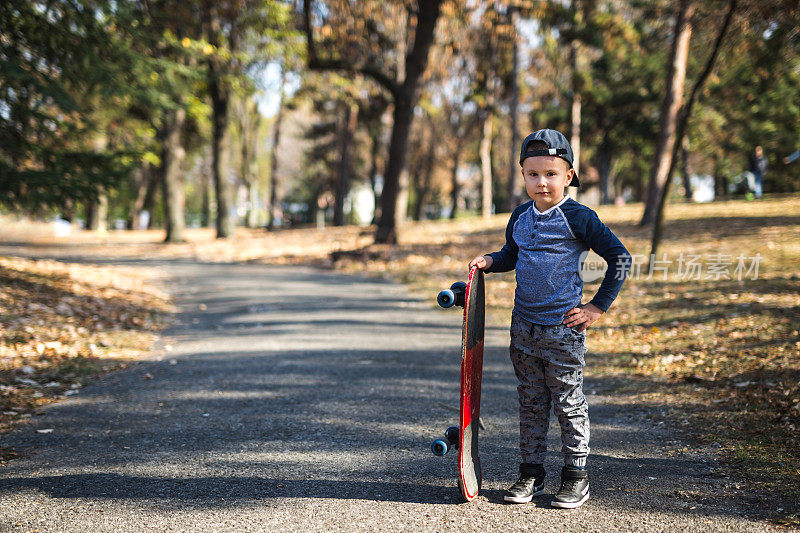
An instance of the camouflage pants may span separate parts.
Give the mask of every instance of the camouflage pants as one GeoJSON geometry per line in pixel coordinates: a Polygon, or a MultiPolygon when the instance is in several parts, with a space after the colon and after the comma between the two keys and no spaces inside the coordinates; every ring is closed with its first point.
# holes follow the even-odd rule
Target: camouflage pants
{"type": "Polygon", "coordinates": [[[562,451],[566,465],[584,466],[589,452],[589,441],[590,433],[587,402],[582,391],[584,358],[586,351],[584,333],[562,325],[541,325],[531,323],[514,313],[512,317],[510,355],[519,384],[518,389],[520,421],[520,446],[523,462],[541,464],[545,456],[551,404],[560,424],[561,430],[562,451]]]}

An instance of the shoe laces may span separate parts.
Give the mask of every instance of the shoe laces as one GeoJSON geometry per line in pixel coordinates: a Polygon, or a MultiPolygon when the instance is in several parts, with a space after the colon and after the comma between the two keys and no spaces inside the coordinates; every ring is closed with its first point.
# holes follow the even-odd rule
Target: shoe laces
{"type": "Polygon", "coordinates": [[[570,479],[562,481],[561,490],[560,492],[564,491],[568,492],[572,492],[576,490],[581,482],[584,481],[581,479],[570,479]]]}
{"type": "Polygon", "coordinates": [[[529,485],[535,485],[535,476],[522,476],[512,485],[511,490],[523,490],[527,489],[529,485]]]}

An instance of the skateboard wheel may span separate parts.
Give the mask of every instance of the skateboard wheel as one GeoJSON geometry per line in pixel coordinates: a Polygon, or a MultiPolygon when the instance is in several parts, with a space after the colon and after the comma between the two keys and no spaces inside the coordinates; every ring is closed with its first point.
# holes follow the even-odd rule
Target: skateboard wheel
{"type": "Polygon", "coordinates": [[[459,439],[459,426],[450,426],[445,432],[445,437],[447,441],[452,447],[457,448],[459,439]]]}
{"type": "Polygon", "coordinates": [[[466,282],[462,281],[458,281],[458,282],[453,283],[450,288],[453,291],[457,292],[461,292],[465,291],[467,286],[466,282]]]}
{"type": "Polygon", "coordinates": [[[448,443],[441,439],[438,439],[432,442],[431,448],[433,453],[438,456],[442,456],[446,455],[449,450],[448,443]]]}
{"type": "Polygon", "coordinates": [[[447,289],[440,292],[437,297],[437,302],[440,307],[445,308],[450,308],[455,304],[456,300],[456,296],[452,290],[447,289]]]}

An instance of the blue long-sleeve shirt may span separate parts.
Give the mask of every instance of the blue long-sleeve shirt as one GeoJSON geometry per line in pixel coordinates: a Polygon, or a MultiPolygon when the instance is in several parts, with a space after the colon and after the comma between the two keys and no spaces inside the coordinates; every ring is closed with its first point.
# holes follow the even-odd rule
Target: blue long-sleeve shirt
{"type": "Polygon", "coordinates": [[[583,284],[581,273],[586,252],[591,248],[609,264],[606,274],[597,292],[590,303],[604,311],[608,310],[623,285],[631,260],[630,254],[615,235],[601,222],[593,210],[566,196],[560,203],[543,212],[539,212],[532,201],[517,207],[512,214],[506,229],[506,242],[500,251],[490,254],[494,262],[486,272],[503,272],[516,269],[515,311],[531,323],[550,325],[562,323],[565,313],[581,303],[583,284]]]}

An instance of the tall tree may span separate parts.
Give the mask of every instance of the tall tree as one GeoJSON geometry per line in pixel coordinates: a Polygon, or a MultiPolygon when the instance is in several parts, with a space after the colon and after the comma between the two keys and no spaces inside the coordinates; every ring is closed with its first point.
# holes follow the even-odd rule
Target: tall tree
{"type": "Polygon", "coordinates": [[[416,105],[420,80],[427,67],[429,50],[434,40],[434,33],[441,10],[442,0],[416,0],[414,9],[408,12],[404,42],[413,42],[410,50],[385,35],[382,29],[386,23],[386,13],[380,5],[376,6],[372,2],[354,5],[349,3],[338,8],[316,11],[316,17],[326,23],[323,38],[330,49],[346,50],[347,54],[322,58],[318,52],[312,18],[312,0],[305,0],[304,5],[304,24],[306,35],[309,68],[321,70],[339,70],[362,73],[377,82],[388,91],[394,104],[392,132],[381,200],[381,215],[375,237],[376,242],[395,243],[397,239],[398,218],[402,218],[404,213],[397,204],[401,186],[400,179],[405,167],[414,106],[416,105]],[[381,62],[384,56],[397,53],[398,48],[408,50],[398,54],[395,73],[387,72],[381,62]],[[351,14],[355,8],[363,9],[359,16],[335,20],[337,15],[351,14]],[[327,23],[340,24],[335,33],[327,23]],[[339,37],[341,46],[333,44],[332,37],[339,37]],[[363,37],[363,42],[354,41],[363,37]]]}
{"type": "Polygon", "coordinates": [[[492,152],[493,128],[492,120],[493,116],[491,107],[487,106],[483,113],[481,132],[482,132],[479,150],[479,154],[481,165],[481,213],[483,218],[487,218],[491,216],[492,212],[492,152]]]}
{"type": "Polygon", "coordinates": [[[672,168],[679,111],[682,103],[690,38],[692,31],[691,17],[694,10],[691,0],[680,0],[675,14],[675,25],[666,80],[666,85],[660,115],[660,122],[655,159],[651,171],[645,208],[640,225],[648,225],[654,222],[661,194],[663,194],[672,168]]]}
{"type": "Polygon", "coordinates": [[[185,156],[185,152],[181,138],[186,118],[186,111],[181,105],[165,113],[161,142],[162,146],[161,169],[161,177],[163,189],[166,231],[165,242],[180,242],[184,241],[185,219],[185,197],[182,167],[185,156]]]}
{"type": "MultiPolygon", "coordinates": [[[[185,218],[184,162],[186,156],[185,137],[188,115],[188,95],[196,88],[197,76],[195,56],[198,52],[197,41],[200,36],[199,28],[193,22],[193,13],[191,8],[175,0],[162,0],[157,2],[145,2],[135,1],[122,4],[117,12],[125,18],[120,20],[129,33],[128,37],[139,52],[149,57],[159,68],[150,74],[160,97],[157,105],[139,109],[140,113],[149,117],[149,121],[156,131],[154,146],[148,147],[159,154],[159,162],[156,179],[160,181],[163,198],[164,222],[166,231],[165,242],[180,242],[184,240],[185,218]]],[[[140,164],[146,164],[143,157],[140,164]]]]}
{"type": "Polygon", "coordinates": [[[509,15],[510,33],[512,41],[512,67],[509,80],[510,90],[509,115],[510,140],[509,147],[509,170],[507,186],[507,197],[506,210],[510,212],[514,210],[518,202],[518,190],[519,162],[518,145],[519,141],[518,122],[519,92],[519,56],[518,43],[519,9],[515,6],[509,6],[508,11],[509,15]]]}
{"type": "MultiPolygon", "coordinates": [[[[728,0],[728,9],[718,34],[713,44],[710,54],[703,70],[696,81],[688,99],[680,111],[671,158],[665,181],[656,205],[651,243],[651,258],[655,257],[660,241],[663,229],[663,217],[665,204],[669,191],[670,180],[674,170],[679,151],[683,146],[683,141],[687,126],[692,113],[692,110],[700,91],[705,84],[715,65],[723,41],[725,37],[737,6],[737,0],[728,0]]],[[[684,149],[683,162],[686,167],[686,153],[684,149]]]]}
{"type": "Polygon", "coordinates": [[[368,136],[370,140],[369,165],[368,177],[371,191],[373,192],[375,210],[372,223],[376,225],[380,217],[380,195],[378,191],[378,180],[380,172],[381,161],[385,161],[384,124],[389,103],[378,88],[369,92],[369,96],[367,101],[360,111],[361,120],[364,124],[368,132],[368,136]]]}
{"type": "Polygon", "coordinates": [[[276,220],[278,217],[280,209],[280,202],[279,198],[280,184],[278,169],[278,151],[280,142],[281,132],[286,107],[285,86],[285,71],[281,69],[278,84],[279,89],[278,96],[278,107],[273,126],[270,161],[270,168],[269,195],[267,203],[267,209],[268,213],[266,225],[268,229],[274,229],[276,220]]]}
{"type": "MultiPolygon", "coordinates": [[[[463,28],[456,34],[458,51],[467,57],[462,61],[455,61],[456,68],[461,68],[471,81],[463,99],[471,106],[477,106],[476,112],[479,116],[477,131],[480,137],[477,147],[476,159],[480,167],[481,177],[479,192],[481,199],[481,212],[484,217],[489,216],[496,207],[503,209],[509,205],[507,195],[513,196],[519,173],[511,170],[508,175],[508,182],[502,187],[495,170],[494,154],[502,151],[494,144],[501,136],[501,126],[506,124],[496,119],[507,114],[506,105],[513,106],[518,96],[513,95],[517,76],[514,72],[517,34],[512,11],[518,8],[510,2],[504,1],[480,5],[473,14],[467,17],[463,28]]],[[[516,147],[510,146],[509,151],[513,152],[516,147]]],[[[511,129],[516,130],[516,124],[511,129]]]]}
{"type": "Polygon", "coordinates": [[[642,8],[637,9],[624,5],[619,8],[607,4],[589,12],[584,19],[585,30],[580,41],[588,65],[581,69],[582,115],[581,127],[583,144],[585,148],[584,162],[591,162],[598,169],[601,204],[611,203],[625,185],[638,189],[638,164],[649,157],[651,139],[656,137],[657,123],[652,117],[657,113],[659,102],[662,98],[663,68],[666,55],[663,51],[663,43],[669,32],[655,15],[642,8]]]}
{"type": "Polygon", "coordinates": [[[120,119],[121,105],[143,84],[137,75],[147,68],[146,59],[137,54],[107,21],[115,20],[114,2],[100,0],[89,3],[30,1],[12,0],[0,3],[0,137],[0,204],[38,212],[49,207],[73,209],[77,202],[93,202],[102,191],[122,182],[130,172],[129,155],[116,145],[98,151],[92,143],[98,132],[105,132],[109,122],[120,119]]]}
{"type": "Polygon", "coordinates": [[[417,221],[426,217],[429,203],[434,197],[434,176],[437,169],[437,148],[443,145],[441,132],[443,125],[443,116],[438,107],[434,106],[430,99],[429,86],[420,101],[420,113],[410,145],[409,170],[413,184],[413,200],[410,204],[411,218],[417,221]]]}
{"type": "MultiPolygon", "coordinates": [[[[571,98],[570,127],[570,142],[574,157],[573,165],[576,173],[580,173],[581,145],[582,86],[581,81],[582,76],[581,44],[576,35],[569,43],[571,80],[570,88],[571,98]]],[[[581,30],[583,25],[583,16],[582,9],[592,2],[579,2],[579,0],[572,0],[571,6],[574,34],[581,30]]]]}
{"type": "Polygon", "coordinates": [[[478,114],[467,115],[453,108],[450,109],[450,126],[453,132],[452,158],[451,165],[450,218],[455,219],[458,211],[461,186],[459,182],[459,176],[460,162],[464,159],[463,154],[470,132],[474,129],[479,118],[478,114]]]}
{"type": "Polygon", "coordinates": [[[247,196],[247,208],[245,216],[245,224],[249,229],[257,226],[259,222],[261,198],[259,192],[260,182],[257,170],[258,149],[261,143],[260,137],[262,116],[258,110],[258,102],[248,94],[243,97],[237,98],[233,107],[239,146],[238,157],[239,176],[247,196]]]}
{"type": "Polygon", "coordinates": [[[335,191],[334,214],[334,225],[339,226],[343,226],[345,222],[344,204],[350,188],[351,168],[351,154],[353,141],[358,121],[358,105],[354,102],[343,102],[343,109],[340,140],[339,162],[337,174],[337,182],[335,191]]]}
{"type": "MultiPolygon", "coordinates": [[[[228,173],[230,142],[228,127],[231,92],[230,82],[226,75],[226,64],[221,53],[211,53],[207,59],[208,77],[208,87],[212,105],[212,174],[217,208],[216,219],[216,238],[228,238],[234,234],[234,222],[231,217],[232,200],[228,173]]],[[[204,4],[204,24],[206,37],[213,50],[219,50],[222,45],[223,33],[223,24],[218,3],[211,1],[204,4]]],[[[232,22],[228,48],[237,52],[240,38],[242,37],[232,22]]],[[[238,13],[233,13],[231,18],[235,18],[238,13]]]]}
{"type": "Polygon", "coordinates": [[[217,207],[216,227],[218,239],[232,236],[235,224],[232,215],[231,185],[229,181],[229,161],[230,139],[229,128],[231,99],[235,90],[250,90],[252,84],[245,75],[254,65],[268,61],[277,51],[278,42],[288,36],[286,29],[289,5],[281,2],[265,2],[261,0],[244,0],[228,3],[205,0],[202,5],[202,22],[204,33],[210,47],[207,59],[207,84],[212,106],[212,169],[217,207]]]}

